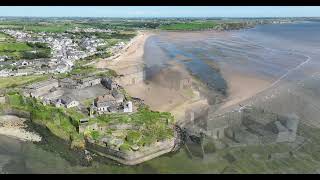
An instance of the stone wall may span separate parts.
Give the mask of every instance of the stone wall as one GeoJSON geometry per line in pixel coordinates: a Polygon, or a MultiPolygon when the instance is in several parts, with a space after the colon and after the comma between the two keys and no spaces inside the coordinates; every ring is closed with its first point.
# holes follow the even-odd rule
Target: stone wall
{"type": "Polygon", "coordinates": [[[20,110],[9,108],[5,108],[2,110],[2,114],[8,115],[12,115],[22,118],[30,119],[31,115],[31,113],[26,111],[20,110]]]}
{"type": "Polygon", "coordinates": [[[93,143],[87,142],[86,141],[86,145],[87,149],[92,151],[102,156],[109,158],[126,165],[135,165],[141,163],[159,156],[172,151],[173,148],[175,144],[174,139],[174,138],[171,139],[166,141],[155,143],[152,145],[141,150],[137,151],[128,152],[124,152],[101,146],[93,143]]]}

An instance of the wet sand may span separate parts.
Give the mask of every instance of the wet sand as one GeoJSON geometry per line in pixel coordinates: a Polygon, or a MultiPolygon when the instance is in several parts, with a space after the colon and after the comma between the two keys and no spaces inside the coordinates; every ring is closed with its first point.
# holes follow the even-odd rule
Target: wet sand
{"type": "MultiPolygon", "coordinates": [[[[220,106],[219,110],[235,106],[249,98],[254,96],[268,87],[289,70],[295,67],[301,63],[301,58],[289,53],[264,47],[253,41],[248,41],[237,36],[234,36],[233,32],[219,32],[210,31],[201,33],[197,32],[142,32],[136,37],[134,42],[118,57],[109,61],[101,61],[96,64],[96,67],[101,68],[105,67],[113,69],[119,74],[126,74],[130,67],[137,66],[159,69],[151,72],[157,76],[166,76],[156,71],[166,68],[169,65],[172,71],[188,74],[187,69],[195,70],[194,75],[201,75],[206,79],[211,81],[214,77],[210,69],[218,70],[225,81],[227,85],[227,97],[220,106]],[[148,41],[148,46],[145,46],[146,41],[152,36],[152,41],[148,41]],[[213,63],[216,67],[211,67],[213,63]],[[284,61],[283,58],[289,59],[284,61]]],[[[162,111],[168,111],[174,114],[178,120],[182,119],[187,108],[199,102],[207,103],[194,88],[175,90],[169,88],[162,82],[158,82],[151,78],[146,81],[148,83],[141,83],[128,86],[124,86],[130,95],[136,97],[143,99],[153,110],[162,111]]],[[[214,86],[218,86],[217,81],[209,82],[214,86]]]]}
{"type": "Polygon", "coordinates": [[[236,105],[262,91],[270,85],[272,84],[272,80],[259,77],[247,74],[236,72],[230,72],[232,71],[227,72],[223,70],[222,73],[228,84],[228,97],[224,102],[220,108],[221,109],[231,106],[236,105]]]}
{"type": "MultiPolygon", "coordinates": [[[[199,94],[195,89],[191,88],[184,88],[176,90],[168,87],[158,82],[151,81],[146,82],[134,84],[135,85],[124,85],[124,87],[131,96],[136,97],[143,99],[146,104],[149,105],[152,110],[161,111],[167,111],[173,113],[173,114],[177,120],[183,120],[186,109],[193,105],[192,104],[201,102],[205,104],[207,103],[205,99],[201,98],[199,94]]],[[[126,51],[118,57],[110,61],[101,61],[96,64],[96,68],[109,68],[115,70],[119,74],[126,74],[129,69],[136,66],[143,66],[145,63],[144,59],[144,55],[145,43],[148,38],[156,34],[152,32],[142,32],[140,37],[138,37],[126,51]]],[[[176,64],[172,63],[170,69],[172,71],[178,72],[184,74],[184,76],[189,76],[192,78],[183,66],[176,64]]]]}
{"type": "MultiPolygon", "coordinates": [[[[228,96],[223,101],[219,108],[220,109],[235,105],[255,95],[269,86],[276,79],[273,77],[269,77],[259,72],[252,71],[250,66],[249,68],[247,63],[255,63],[257,62],[247,60],[245,55],[240,56],[236,56],[237,54],[233,51],[238,51],[241,53],[246,54],[248,49],[257,48],[254,44],[250,44],[245,41],[237,41],[231,32],[222,32],[208,31],[203,33],[195,32],[167,32],[160,34],[160,43],[165,43],[169,42],[169,45],[164,45],[167,49],[169,54],[175,54],[170,61],[180,61],[180,63],[188,63],[193,61],[199,65],[203,62],[209,67],[221,73],[222,78],[226,80],[227,86],[227,92],[228,96]],[[226,47],[227,51],[228,52],[220,51],[220,49],[225,50],[226,47]],[[191,58],[184,56],[192,54],[191,58]],[[219,55],[223,55],[220,58],[219,55]],[[171,49],[175,50],[170,51],[171,49]]],[[[209,71],[205,73],[211,78],[213,78],[213,74],[209,74],[209,71]]],[[[194,74],[200,74],[204,72],[198,71],[194,74]]],[[[214,83],[212,84],[215,86],[218,84],[214,83]]],[[[257,64],[259,67],[263,65],[257,64]]],[[[205,72],[205,69],[201,70],[205,72]]]]}

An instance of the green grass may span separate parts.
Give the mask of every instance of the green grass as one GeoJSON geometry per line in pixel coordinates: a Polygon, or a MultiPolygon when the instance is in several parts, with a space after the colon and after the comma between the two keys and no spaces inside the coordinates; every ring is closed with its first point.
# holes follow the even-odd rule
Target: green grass
{"type": "Polygon", "coordinates": [[[7,106],[13,108],[27,111],[31,113],[31,118],[33,122],[46,126],[53,134],[65,140],[70,141],[68,140],[74,141],[72,140],[79,142],[83,141],[83,136],[81,140],[81,135],[77,132],[78,120],[86,116],[78,112],[73,109],[58,108],[51,106],[44,106],[34,98],[24,97],[18,93],[12,93],[6,95],[9,100],[7,106]]]}
{"type": "Polygon", "coordinates": [[[165,25],[161,25],[159,28],[163,30],[202,30],[215,28],[217,25],[216,23],[212,22],[187,22],[185,23],[176,23],[165,25]]]}
{"type": "Polygon", "coordinates": [[[92,66],[83,66],[75,65],[77,66],[73,69],[72,70],[70,73],[72,75],[87,75],[95,72],[96,71],[98,70],[92,66]]]}
{"type": "Polygon", "coordinates": [[[0,32],[0,43],[3,42],[10,42],[14,41],[14,39],[8,35],[4,33],[0,32]]]}
{"type": "Polygon", "coordinates": [[[14,87],[22,85],[30,84],[31,83],[48,79],[48,76],[46,75],[34,75],[30,76],[26,76],[14,77],[10,77],[0,78],[0,88],[5,88],[14,87]]]}
{"type": "Polygon", "coordinates": [[[23,51],[32,50],[31,46],[30,48],[26,43],[15,42],[17,43],[1,43],[0,46],[0,51],[7,51],[5,50],[9,51],[13,50],[18,51],[23,51]]]}
{"type": "Polygon", "coordinates": [[[95,98],[90,98],[88,99],[87,99],[83,101],[82,102],[82,103],[85,107],[89,107],[92,103],[95,98]]]}
{"type": "Polygon", "coordinates": [[[91,134],[92,139],[97,140],[100,138],[100,134],[99,131],[91,131],[90,136],[91,134]]]}
{"type": "Polygon", "coordinates": [[[131,144],[137,144],[140,140],[142,136],[142,134],[138,131],[131,131],[133,130],[127,132],[127,134],[126,141],[131,144]]]}
{"type": "Polygon", "coordinates": [[[61,33],[66,31],[69,30],[73,29],[76,25],[74,24],[55,23],[54,23],[49,23],[45,24],[33,24],[21,25],[17,25],[14,27],[22,28],[24,27],[26,31],[39,32],[44,32],[57,33],[61,33]]]}
{"type": "MultiPolygon", "coordinates": [[[[112,125],[129,124],[135,127],[139,127],[139,129],[134,129],[120,130],[125,135],[120,137],[123,138],[124,142],[130,145],[136,145],[140,146],[149,145],[157,141],[161,141],[173,137],[173,131],[172,127],[174,120],[173,116],[169,113],[152,111],[147,108],[140,108],[138,112],[131,114],[112,114],[102,115],[95,118],[90,119],[89,123],[93,124],[96,123],[107,126],[112,125]]],[[[100,137],[102,138],[106,135],[110,135],[110,132],[99,132],[102,133],[100,137]]],[[[108,129],[112,132],[116,129],[108,129]]],[[[86,132],[85,134],[90,134],[90,132],[86,132]]]]}
{"type": "Polygon", "coordinates": [[[33,49],[26,44],[27,43],[13,42],[3,42],[1,43],[0,44],[0,55],[4,55],[12,57],[20,58],[21,57],[23,52],[27,51],[31,51],[33,49]]]}
{"type": "MultiPolygon", "coordinates": [[[[145,107],[144,108],[140,108],[138,112],[131,114],[111,114],[99,116],[96,118],[91,118],[89,123],[98,123],[101,125],[114,125],[129,124],[135,127],[139,127],[139,129],[119,130],[109,128],[106,132],[86,130],[84,134],[88,137],[87,135],[94,140],[98,140],[106,135],[111,136],[115,131],[120,135],[115,135],[115,136],[124,140],[125,143],[129,145],[135,145],[142,146],[149,145],[157,141],[161,141],[173,137],[174,133],[172,127],[174,120],[173,116],[169,113],[152,111],[145,107]]],[[[84,137],[76,131],[79,124],[79,119],[88,117],[75,109],[58,108],[51,106],[44,106],[34,98],[24,97],[18,93],[14,92],[6,95],[9,100],[7,106],[13,108],[30,112],[32,121],[45,126],[55,135],[63,139],[71,141],[73,146],[78,145],[83,148],[84,137]]]]}
{"type": "Polygon", "coordinates": [[[4,55],[17,59],[24,58],[29,59],[33,59],[39,57],[34,55],[41,55],[44,57],[49,57],[50,53],[51,50],[46,47],[42,48],[32,47],[32,45],[30,42],[29,44],[22,42],[16,42],[12,41],[12,42],[5,40],[5,42],[1,42],[0,40],[0,55],[4,55]],[[37,53],[31,53],[31,51],[37,51],[37,53]]]}

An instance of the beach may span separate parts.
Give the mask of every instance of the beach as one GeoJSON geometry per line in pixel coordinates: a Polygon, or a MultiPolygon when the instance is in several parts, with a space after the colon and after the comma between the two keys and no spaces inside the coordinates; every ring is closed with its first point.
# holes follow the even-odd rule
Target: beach
{"type": "Polygon", "coordinates": [[[233,71],[231,67],[227,68],[223,68],[223,70],[221,70],[222,76],[225,78],[228,85],[228,96],[224,101],[224,102],[220,107],[220,109],[226,108],[232,106],[237,105],[243,101],[253,96],[267,88],[267,87],[273,83],[272,79],[268,79],[261,77],[248,74],[241,72],[233,71]]]}
{"type": "Polygon", "coordinates": [[[96,68],[109,68],[115,70],[116,72],[121,74],[128,67],[136,65],[143,65],[143,61],[142,57],[144,52],[144,44],[147,38],[155,34],[154,33],[145,31],[141,32],[138,32],[137,36],[132,39],[125,47],[113,56],[106,59],[100,61],[95,64],[96,68]]]}
{"type": "Polygon", "coordinates": [[[3,115],[5,116],[0,116],[0,134],[3,135],[11,137],[24,141],[40,142],[41,141],[41,137],[37,134],[32,132],[30,132],[25,129],[26,127],[25,123],[26,119],[17,117],[18,116],[7,115],[3,115]]]}
{"type": "MultiPolygon", "coordinates": [[[[189,108],[200,103],[207,104],[207,100],[201,97],[200,96],[198,91],[191,87],[176,89],[168,87],[168,85],[163,79],[163,77],[167,73],[163,72],[155,75],[160,78],[153,78],[143,82],[137,83],[130,85],[122,85],[131,96],[143,99],[145,103],[153,110],[158,111],[164,111],[171,112],[175,117],[179,121],[183,120],[185,116],[185,111],[189,108]]],[[[132,43],[122,54],[115,58],[111,60],[106,60],[98,62],[96,65],[97,68],[109,68],[115,70],[119,74],[127,74],[132,68],[138,66],[143,67],[145,64],[144,58],[144,54],[145,44],[148,38],[157,34],[153,32],[139,32],[138,36],[135,39],[132,43]]],[[[170,67],[166,71],[182,74],[184,78],[188,78],[192,79],[192,77],[186,69],[185,67],[180,64],[171,62],[170,67]]],[[[167,76],[165,78],[170,79],[172,78],[167,76]]]]}

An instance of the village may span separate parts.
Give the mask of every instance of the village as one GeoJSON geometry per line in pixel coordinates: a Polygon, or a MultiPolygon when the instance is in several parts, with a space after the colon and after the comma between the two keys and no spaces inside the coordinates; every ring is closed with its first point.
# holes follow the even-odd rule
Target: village
{"type": "Polygon", "coordinates": [[[111,56],[116,56],[128,47],[131,42],[112,38],[113,33],[119,33],[109,29],[81,28],[76,27],[63,32],[49,32],[43,31],[39,32],[22,29],[1,29],[2,36],[4,37],[2,42],[6,45],[16,46],[12,52],[5,47],[0,58],[0,77],[7,78],[19,76],[30,77],[36,75],[43,76],[43,80],[38,80],[4,91],[8,92],[17,90],[17,94],[7,94],[3,96],[3,103],[9,105],[9,111],[19,112],[16,107],[27,109],[28,113],[33,114],[33,118],[44,124],[55,135],[74,144],[76,148],[88,150],[93,153],[108,157],[121,163],[131,165],[137,164],[171,151],[175,143],[173,123],[173,117],[167,113],[150,111],[141,99],[130,96],[125,90],[123,86],[132,86],[145,80],[145,68],[138,66],[134,66],[119,75],[112,73],[111,69],[105,68],[99,69],[81,64],[81,61],[87,63],[98,58],[102,59],[111,56]],[[50,52],[48,57],[37,57],[36,54],[44,50],[50,52]],[[15,104],[14,98],[23,98],[23,102],[15,104]],[[27,54],[32,54],[31,59],[18,56],[27,54]],[[60,114],[61,118],[51,118],[52,114],[60,114]],[[33,111],[34,106],[37,106],[43,110],[33,111]],[[102,37],[108,37],[103,39],[95,36],[97,32],[102,37]],[[20,52],[18,46],[24,47],[20,52]],[[130,118],[130,122],[122,121],[130,118]],[[54,121],[54,126],[50,125],[54,121]],[[35,117],[41,117],[39,120],[35,117]]]}
{"type": "MultiPolygon", "coordinates": [[[[82,118],[78,119],[76,127],[77,131],[77,136],[84,137],[85,149],[93,153],[110,158],[123,164],[132,165],[140,163],[171,151],[176,144],[177,134],[175,133],[173,124],[174,120],[170,113],[154,112],[145,108],[145,105],[141,99],[129,96],[121,85],[129,86],[145,81],[145,73],[143,68],[133,67],[126,74],[122,74],[114,77],[105,75],[108,70],[97,70],[99,73],[91,73],[84,75],[77,74],[69,76],[65,78],[57,78],[53,76],[46,80],[40,81],[21,87],[20,91],[25,103],[31,100],[35,102],[40,103],[45,112],[50,112],[54,109],[63,112],[71,112],[82,118]]],[[[57,121],[49,117],[48,122],[57,121]]],[[[56,128],[64,128],[60,126],[61,119],[56,128]]],[[[63,113],[65,117],[75,118],[63,113]]],[[[5,102],[10,104],[10,100],[5,102]]],[[[21,107],[29,106],[25,104],[21,107]]],[[[37,111],[36,113],[42,113],[37,111]]]]}
{"type": "MultiPolygon", "coordinates": [[[[50,57],[46,58],[22,59],[24,58],[13,59],[9,56],[5,55],[0,56],[0,77],[19,76],[47,74],[53,74],[66,73],[71,71],[76,61],[91,57],[91,56],[104,54],[106,53],[111,55],[116,53],[125,47],[125,43],[121,41],[115,44],[110,45],[103,39],[98,38],[94,36],[90,37],[78,37],[71,32],[96,32],[109,34],[114,32],[108,29],[97,29],[89,28],[85,29],[75,28],[74,30],[62,33],[40,32],[39,33],[12,29],[2,29],[0,32],[15,38],[17,42],[47,44],[51,51],[50,57]]],[[[31,51],[31,53],[36,53],[36,51],[31,51]]]]}
{"type": "Polygon", "coordinates": [[[92,117],[96,114],[100,114],[120,112],[124,112],[129,113],[133,112],[133,107],[132,102],[127,99],[122,92],[120,87],[115,81],[108,77],[89,76],[84,78],[71,78],[57,79],[51,78],[47,80],[34,83],[25,87],[23,90],[23,94],[28,97],[33,97],[39,99],[43,105],[52,105],[56,107],[75,108],[92,117]],[[92,99],[92,103],[87,104],[82,103],[89,100],[92,99]],[[90,105],[87,108],[86,105],[90,105]]]}

